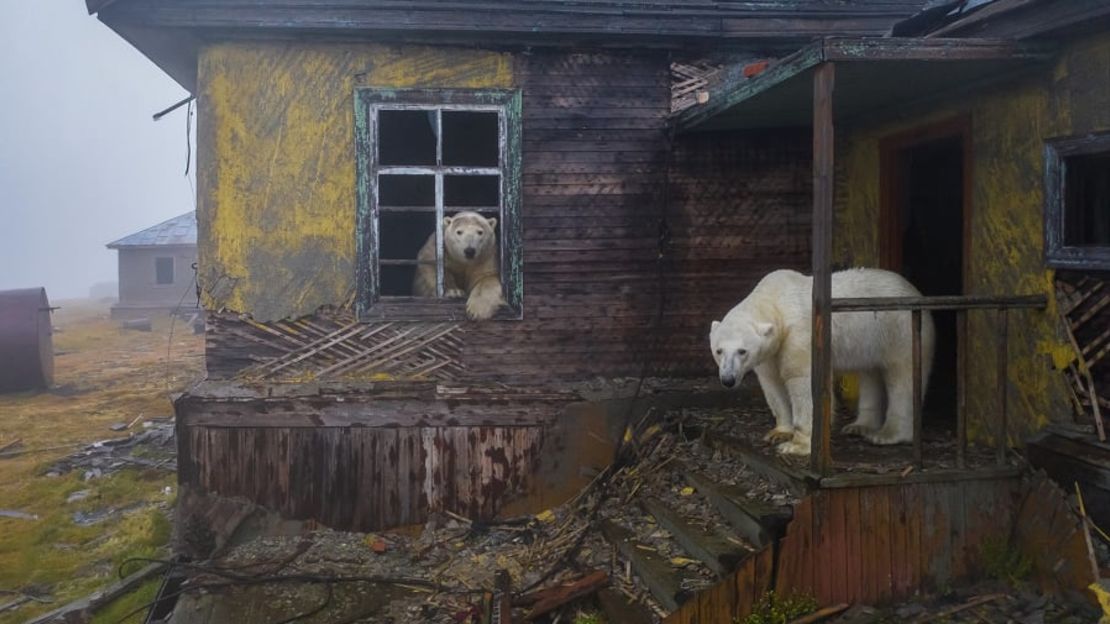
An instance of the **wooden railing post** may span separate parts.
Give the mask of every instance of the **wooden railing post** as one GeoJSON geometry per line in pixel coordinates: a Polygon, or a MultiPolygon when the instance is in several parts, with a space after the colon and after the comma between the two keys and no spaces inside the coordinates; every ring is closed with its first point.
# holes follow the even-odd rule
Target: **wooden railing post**
{"type": "Polygon", "coordinates": [[[997,464],[1005,465],[1008,440],[1008,416],[1007,412],[1008,370],[1008,310],[1000,307],[997,311],[997,387],[999,414],[996,435],[997,464]]]}
{"type": "Polygon", "coordinates": [[[957,320],[957,468],[966,469],[967,430],[966,397],[968,382],[967,377],[969,373],[967,363],[969,348],[967,337],[968,314],[966,310],[956,310],[957,320]]]}
{"type": "Polygon", "coordinates": [[[811,379],[812,413],[810,466],[815,473],[827,474],[831,466],[832,378],[831,355],[831,249],[832,243],[834,142],[833,114],[834,64],[826,62],[817,66],[814,74],[813,93],[813,152],[812,293],[811,379]]]}
{"type": "Polygon", "coordinates": [[[912,315],[913,400],[913,448],[915,464],[919,469],[923,467],[922,411],[923,407],[922,362],[922,310],[913,308],[912,315]]]}

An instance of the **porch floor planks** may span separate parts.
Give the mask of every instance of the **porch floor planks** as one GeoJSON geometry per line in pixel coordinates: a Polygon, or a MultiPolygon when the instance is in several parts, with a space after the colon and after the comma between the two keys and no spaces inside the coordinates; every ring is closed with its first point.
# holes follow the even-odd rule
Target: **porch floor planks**
{"type": "Polygon", "coordinates": [[[763,547],[781,535],[793,512],[788,508],[780,508],[749,498],[742,487],[716,483],[703,473],[684,464],[678,464],[677,467],[687,481],[700,493],[705,496],[729,523],[743,538],[757,547],[763,547]]]}
{"type": "Polygon", "coordinates": [[[647,512],[653,516],[663,528],[672,533],[679,545],[688,553],[705,563],[707,567],[720,577],[732,570],[750,552],[736,546],[722,535],[704,530],[695,526],[683,518],[680,513],[653,497],[646,497],[641,500],[641,504],[647,512]]]}
{"type": "Polygon", "coordinates": [[[607,520],[601,523],[602,534],[609,543],[615,546],[618,550],[630,563],[633,570],[644,582],[655,599],[659,601],[667,611],[675,612],[689,597],[689,591],[682,589],[684,574],[674,569],[665,559],[654,552],[640,547],[633,533],[611,521],[607,520]]]}
{"type": "Polygon", "coordinates": [[[788,466],[775,457],[768,457],[742,440],[722,435],[715,435],[708,438],[708,442],[712,448],[731,455],[738,459],[754,472],[769,480],[788,488],[793,494],[801,496],[807,493],[816,483],[816,476],[811,473],[788,466]]]}

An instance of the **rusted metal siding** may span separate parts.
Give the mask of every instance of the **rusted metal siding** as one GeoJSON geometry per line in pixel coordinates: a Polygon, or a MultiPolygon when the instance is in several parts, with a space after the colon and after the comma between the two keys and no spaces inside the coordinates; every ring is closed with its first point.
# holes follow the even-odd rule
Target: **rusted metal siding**
{"type": "Polygon", "coordinates": [[[432,510],[446,510],[476,519],[491,519],[506,502],[529,491],[544,439],[542,427],[226,427],[180,426],[179,431],[179,482],[183,488],[229,497],[240,496],[292,518],[312,519],[338,529],[367,531],[424,522],[432,510]]]}
{"type": "Polygon", "coordinates": [[[50,307],[44,287],[27,289],[0,291],[0,392],[17,391],[48,387],[53,383],[54,361],[50,307]]]}

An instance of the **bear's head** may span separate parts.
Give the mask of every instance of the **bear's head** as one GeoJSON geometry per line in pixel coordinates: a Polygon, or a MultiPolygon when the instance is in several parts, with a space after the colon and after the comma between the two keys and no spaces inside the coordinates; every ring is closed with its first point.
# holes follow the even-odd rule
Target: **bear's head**
{"type": "Polygon", "coordinates": [[[484,217],[477,213],[466,211],[444,218],[444,243],[446,256],[455,261],[464,263],[485,261],[497,250],[495,230],[498,219],[484,217]]]}
{"type": "Polygon", "coordinates": [[[719,378],[722,385],[730,388],[739,385],[746,374],[766,360],[775,350],[775,326],[769,323],[746,320],[730,320],[727,324],[715,320],[711,322],[710,341],[711,351],[719,369],[719,378]]]}

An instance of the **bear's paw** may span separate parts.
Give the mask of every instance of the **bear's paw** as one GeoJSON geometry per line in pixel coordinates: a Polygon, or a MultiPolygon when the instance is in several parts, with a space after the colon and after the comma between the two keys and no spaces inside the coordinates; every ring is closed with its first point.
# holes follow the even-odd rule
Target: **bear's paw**
{"type": "Polygon", "coordinates": [[[791,428],[785,428],[781,429],[776,427],[763,436],[763,440],[772,444],[778,444],[792,440],[795,434],[794,430],[791,428]]]}

